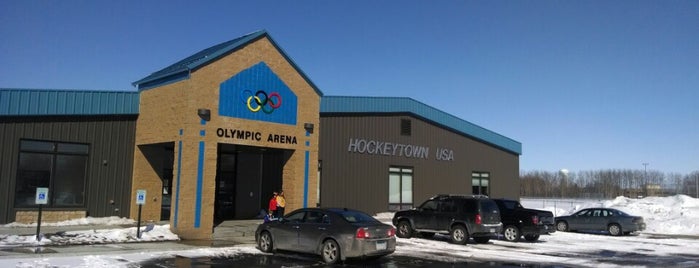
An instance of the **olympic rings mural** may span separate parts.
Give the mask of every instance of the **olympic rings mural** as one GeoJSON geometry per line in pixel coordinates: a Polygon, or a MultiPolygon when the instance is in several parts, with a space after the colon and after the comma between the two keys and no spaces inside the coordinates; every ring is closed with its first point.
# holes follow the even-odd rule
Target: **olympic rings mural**
{"type": "Polygon", "coordinates": [[[248,110],[255,113],[259,112],[260,110],[267,114],[271,114],[273,112],[282,105],[282,98],[278,92],[273,92],[269,94],[263,90],[258,90],[254,93],[250,90],[245,89],[241,93],[241,99],[247,106],[248,110]]]}

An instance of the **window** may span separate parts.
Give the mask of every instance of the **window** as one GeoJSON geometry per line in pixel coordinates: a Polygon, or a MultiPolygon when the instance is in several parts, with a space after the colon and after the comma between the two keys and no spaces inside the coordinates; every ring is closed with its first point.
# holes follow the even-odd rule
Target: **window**
{"type": "Polygon", "coordinates": [[[575,215],[578,216],[591,216],[591,210],[584,210],[579,212],[575,215]]]}
{"type": "Polygon", "coordinates": [[[397,211],[412,208],[413,204],[412,195],[413,197],[413,169],[404,167],[389,167],[389,211],[397,211]]]}
{"type": "Polygon", "coordinates": [[[347,222],[354,223],[379,223],[376,219],[369,215],[358,211],[348,210],[344,210],[339,212],[339,213],[347,222]]]}
{"type": "Polygon", "coordinates": [[[516,205],[517,203],[515,202],[503,200],[502,202],[506,208],[506,209],[510,210],[514,210],[517,206],[516,205]]]}
{"type": "Polygon", "coordinates": [[[419,207],[423,210],[428,211],[436,211],[439,205],[437,200],[429,200],[419,207]]]}
{"type": "Polygon", "coordinates": [[[452,213],[457,211],[457,209],[452,200],[448,200],[440,202],[440,212],[443,212],[452,213]]]}
{"type": "Polygon", "coordinates": [[[15,207],[19,208],[35,206],[36,187],[49,187],[49,197],[47,207],[82,207],[84,203],[84,192],[87,170],[87,163],[89,151],[89,145],[84,144],[28,140],[21,140],[16,182],[15,207]]]}
{"type": "Polygon", "coordinates": [[[323,223],[323,219],[325,215],[321,212],[315,211],[308,211],[305,221],[307,223],[323,223]]]}
{"type": "Polygon", "coordinates": [[[472,172],[472,194],[477,195],[483,195],[488,196],[489,194],[489,173],[483,172],[472,172]]]}
{"type": "Polygon", "coordinates": [[[477,202],[473,199],[469,199],[465,201],[464,206],[465,211],[478,211],[478,206],[477,202]]]}
{"type": "Polygon", "coordinates": [[[295,213],[284,217],[284,220],[286,220],[293,223],[299,223],[303,222],[306,212],[304,211],[300,211],[295,213]]]}

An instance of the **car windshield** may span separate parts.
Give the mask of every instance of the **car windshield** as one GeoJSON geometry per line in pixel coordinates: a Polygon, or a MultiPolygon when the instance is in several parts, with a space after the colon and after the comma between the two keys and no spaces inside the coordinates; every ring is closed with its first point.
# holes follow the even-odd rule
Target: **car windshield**
{"type": "Polygon", "coordinates": [[[335,211],[342,216],[345,220],[351,223],[375,223],[379,221],[367,214],[358,211],[346,210],[337,210],[339,211],[335,211]]]}

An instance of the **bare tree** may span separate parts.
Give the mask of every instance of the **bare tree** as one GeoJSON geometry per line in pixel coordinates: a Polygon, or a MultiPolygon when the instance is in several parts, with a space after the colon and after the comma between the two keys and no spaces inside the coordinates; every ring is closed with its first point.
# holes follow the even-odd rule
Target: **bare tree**
{"type": "Polygon", "coordinates": [[[570,172],[565,174],[561,172],[537,171],[520,171],[521,187],[520,192],[522,196],[541,197],[569,197],[576,198],[585,197],[612,198],[620,196],[634,197],[638,195],[686,194],[692,196],[699,196],[699,171],[695,171],[687,175],[672,173],[665,174],[656,170],[606,169],[608,170],[580,171],[576,173],[570,172]]]}

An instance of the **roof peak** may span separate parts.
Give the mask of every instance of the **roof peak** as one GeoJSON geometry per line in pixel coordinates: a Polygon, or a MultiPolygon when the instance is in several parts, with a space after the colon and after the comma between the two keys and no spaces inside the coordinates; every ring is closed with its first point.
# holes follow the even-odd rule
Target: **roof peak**
{"type": "Polygon", "coordinates": [[[255,41],[266,37],[280,53],[292,66],[309,84],[318,94],[322,96],[322,92],[317,87],[293,61],[276,43],[266,30],[262,29],[244,35],[228,41],[223,42],[200,51],[173,64],[151,74],[144,78],[134,82],[132,84],[137,87],[139,91],[148,89],[183,80],[188,79],[191,72],[239,49],[255,41]]]}
{"type": "Polygon", "coordinates": [[[152,73],[144,78],[131,83],[140,90],[151,88],[181,80],[182,78],[182,73],[186,73],[187,78],[191,71],[196,69],[217,59],[222,56],[227,54],[263,36],[269,36],[265,30],[258,30],[230,40],[222,42],[199,51],[162,69],[152,73]]]}

